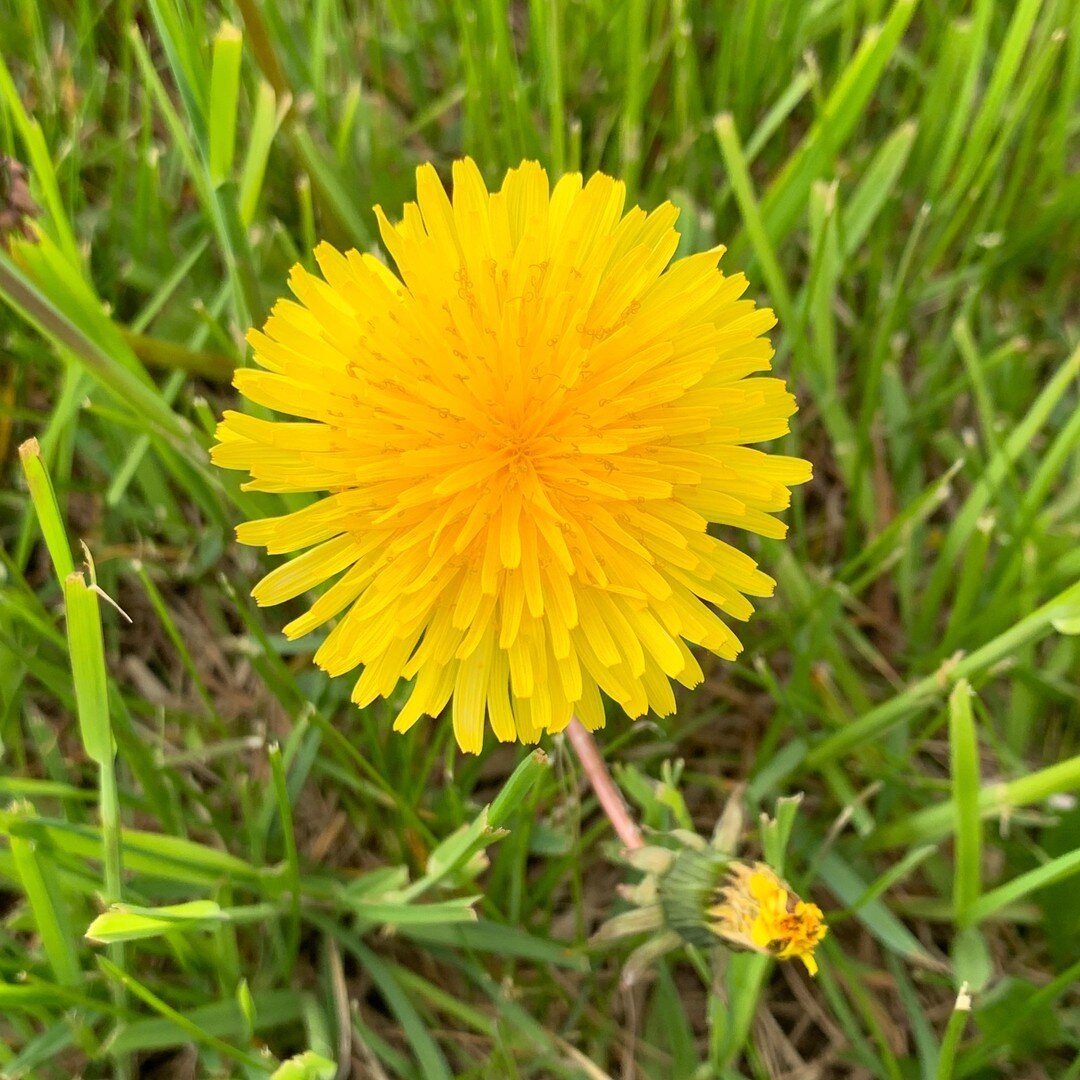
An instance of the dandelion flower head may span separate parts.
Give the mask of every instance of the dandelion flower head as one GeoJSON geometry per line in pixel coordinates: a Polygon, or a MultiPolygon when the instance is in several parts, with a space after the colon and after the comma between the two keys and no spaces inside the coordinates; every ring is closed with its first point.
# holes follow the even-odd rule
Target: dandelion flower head
{"type": "Polygon", "coordinates": [[[297,300],[279,300],[262,330],[249,334],[257,367],[238,370],[234,384],[248,400],[295,419],[284,422],[229,410],[219,427],[214,462],[250,473],[250,490],[320,495],[302,510],[240,525],[237,538],[276,555],[306,549],[261,579],[253,594],[260,605],[279,604],[326,585],[309,610],[283,629],[293,639],[336,620],[314,657],[333,676],[361,669],[352,697],[360,707],[413,681],[394,726],[401,731],[452,704],[454,733],[462,750],[480,752],[487,724],[498,739],[532,742],[578,717],[590,730],[604,725],[604,694],[632,717],[674,710],[672,680],[692,688],[703,676],[690,644],[733,659],[742,647],[723,617],[744,621],[775,586],[748,555],[708,532],[711,523],[780,538],[786,529],[772,514],[789,506],[789,487],[810,479],[808,462],[750,448],[785,433],[796,404],[780,379],[753,376],[770,368],[772,313],[743,298],[747,279],[718,270],[721,248],[677,260],[676,208],[626,209],[624,184],[603,174],[563,176],[552,188],[541,166],[525,161],[490,194],[474,161],[454,163],[452,198],[429,164],[417,170],[417,198],[395,225],[376,207],[383,242],[398,271],[371,255],[317,247],[318,275],[296,266],[288,283],[297,300]]]}
{"type": "Polygon", "coordinates": [[[799,958],[812,976],[818,969],[813,949],[826,937],[827,930],[821,910],[816,904],[802,900],[767,865],[732,862],[729,868],[726,881],[719,894],[719,903],[710,911],[713,931],[734,946],[772,955],[782,960],[799,958]]]}

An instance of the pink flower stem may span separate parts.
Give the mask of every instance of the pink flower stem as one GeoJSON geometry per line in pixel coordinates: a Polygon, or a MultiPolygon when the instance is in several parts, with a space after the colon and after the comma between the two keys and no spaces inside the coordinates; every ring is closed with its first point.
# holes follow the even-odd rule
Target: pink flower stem
{"type": "Polygon", "coordinates": [[[566,729],[566,734],[579,760],[583,770],[601,806],[626,850],[635,850],[645,845],[640,831],[632,818],[624,800],[599,752],[596,742],[592,735],[576,718],[572,718],[566,729]]]}

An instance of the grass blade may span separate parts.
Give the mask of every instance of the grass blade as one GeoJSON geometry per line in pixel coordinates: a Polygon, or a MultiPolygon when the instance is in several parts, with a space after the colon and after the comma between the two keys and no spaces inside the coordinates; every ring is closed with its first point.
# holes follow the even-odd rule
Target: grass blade
{"type": "Polygon", "coordinates": [[[219,30],[213,42],[209,111],[209,171],[211,184],[217,185],[228,179],[232,172],[237,114],[239,107],[240,73],[242,54],[242,36],[236,27],[226,22],[219,30]]]}
{"type": "Polygon", "coordinates": [[[954,829],[956,852],[953,888],[954,917],[958,926],[966,925],[970,920],[970,909],[979,897],[981,889],[982,833],[978,802],[980,786],[979,750],[971,702],[973,691],[966,679],[960,679],[949,696],[949,734],[952,792],[955,817],[954,829]]]}

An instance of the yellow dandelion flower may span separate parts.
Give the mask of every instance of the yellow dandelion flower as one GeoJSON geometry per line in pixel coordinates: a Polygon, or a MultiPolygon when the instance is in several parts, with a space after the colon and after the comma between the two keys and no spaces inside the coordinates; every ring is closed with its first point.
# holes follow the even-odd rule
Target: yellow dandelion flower
{"type": "Polygon", "coordinates": [[[783,960],[800,959],[813,977],[819,969],[813,952],[828,933],[822,912],[816,904],[804,901],[766,864],[738,860],[718,846],[719,836],[710,845],[694,834],[680,830],[656,836],[657,842],[628,852],[626,860],[644,875],[634,887],[620,890],[631,907],[608,920],[594,937],[597,942],[645,933],[651,936],[628,958],[624,977],[636,978],[636,972],[685,942],[702,949],[723,944],[735,950],[748,950],[783,960]]]}
{"type": "Polygon", "coordinates": [[[780,959],[799,958],[813,976],[819,968],[812,952],[828,933],[821,910],[815,903],[802,901],[767,865],[731,862],[725,883],[719,891],[719,903],[711,909],[711,925],[714,932],[734,946],[772,955],[780,959]]]}
{"type": "Polygon", "coordinates": [[[451,200],[430,164],[417,169],[418,197],[395,226],[376,207],[381,233],[398,273],[372,255],[318,246],[319,277],[295,266],[289,284],[298,301],[278,301],[264,328],[248,335],[258,366],[236,373],[235,384],[245,398],[298,420],[279,423],[230,410],[219,426],[213,461],[249,473],[254,491],[320,493],[322,497],[300,511],[240,525],[238,539],[276,554],[308,549],[259,581],[253,594],[261,605],[279,604],[337,578],[284,633],[294,639],[340,616],[314,657],[333,676],[362,668],[352,697],[361,706],[392,692],[400,680],[416,680],[394,726],[401,732],[453,702],[453,727],[462,750],[481,751],[486,719],[499,740],[536,741],[543,731],[560,732],[575,713],[590,730],[604,725],[603,693],[632,716],[673,711],[672,679],[691,687],[703,678],[689,643],[734,659],[741,644],[720,615],[743,620],[775,586],[750,557],[707,532],[710,522],[781,538],[786,528],[771,515],[789,505],[789,487],[810,479],[809,463],[748,447],[784,434],[796,404],[780,379],[747,377],[770,368],[772,312],[741,299],[747,280],[718,271],[719,249],[671,262],[678,243],[675,207],[625,210],[625,185],[603,174],[565,176],[551,189],[544,169],[531,161],[509,171],[499,192],[489,194],[474,161],[455,162],[451,200]]]}

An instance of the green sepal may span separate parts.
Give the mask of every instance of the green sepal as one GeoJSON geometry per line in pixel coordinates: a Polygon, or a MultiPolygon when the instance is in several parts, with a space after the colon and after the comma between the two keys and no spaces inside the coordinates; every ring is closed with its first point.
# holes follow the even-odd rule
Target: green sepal
{"type": "Polygon", "coordinates": [[[709,948],[717,943],[717,937],[710,924],[709,911],[714,904],[727,866],[732,861],[730,855],[707,848],[700,850],[686,848],[677,855],[671,868],[659,882],[659,898],[666,926],[692,945],[709,948]]]}

